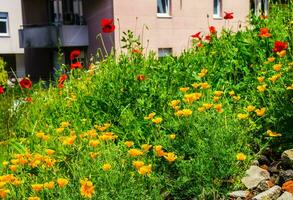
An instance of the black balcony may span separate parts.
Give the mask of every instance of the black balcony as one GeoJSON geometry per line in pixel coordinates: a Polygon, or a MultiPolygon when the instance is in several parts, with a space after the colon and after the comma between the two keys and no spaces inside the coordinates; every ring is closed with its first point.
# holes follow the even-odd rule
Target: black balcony
{"type": "Polygon", "coordinates": [[[20,46],[22,48],[46,48],[67,47],[88,46],[89,42],[88,35],[88,27],[85,25],[61,25],[57,26],[53,25],[31,25],[29,26],[23,26],[23,29],[19,30],[19,34],[20,46]]]}

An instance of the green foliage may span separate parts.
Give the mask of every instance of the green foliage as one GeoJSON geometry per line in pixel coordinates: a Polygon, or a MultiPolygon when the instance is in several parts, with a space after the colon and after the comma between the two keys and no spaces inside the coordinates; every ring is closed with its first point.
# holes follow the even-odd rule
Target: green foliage
{"type": "Polygon", "coordinates": [[[5,72],[5,68],[6,64],[4,60],[0,57],[0,86],[2,85],[6,85],[7,83],[8,75],[6,71],[5,72]]]}

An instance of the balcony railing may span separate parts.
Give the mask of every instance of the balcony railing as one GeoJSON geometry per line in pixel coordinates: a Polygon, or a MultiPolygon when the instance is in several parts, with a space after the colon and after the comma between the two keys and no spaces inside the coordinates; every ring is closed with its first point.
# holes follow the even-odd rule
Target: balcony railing
{"type": "Polygon", "coordinates": [[[20,29],[19,32],[20,48],[46,48],[67,47],[88,46],[89,42],[88,37],[88,27],[85,25],[62,25],[58,26],[46,25],[33,25],[27,26],[23,26],[23,29],[20,29]]]}

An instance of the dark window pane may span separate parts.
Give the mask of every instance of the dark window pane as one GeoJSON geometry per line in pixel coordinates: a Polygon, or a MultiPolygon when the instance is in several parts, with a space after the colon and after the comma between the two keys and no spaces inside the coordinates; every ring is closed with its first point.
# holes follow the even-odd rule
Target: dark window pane
{"type": "Polygon", "coordinates": [[[218,8],[219,4],[218,6],[218,0],[214,0],[214,14],[217,15],[218,13],[218,8]]]}
{"type": "Polygon", "coordinates": [[[168,4],[168,0],[157,0],[157,13],[168,13],[168,10],[167,10],[169,6],[168,4]]]}
{"type": "Polygon", "coordinates": [[[6,22],[0,21],[0,33],[7,33],[7,29],[6,22]]]}

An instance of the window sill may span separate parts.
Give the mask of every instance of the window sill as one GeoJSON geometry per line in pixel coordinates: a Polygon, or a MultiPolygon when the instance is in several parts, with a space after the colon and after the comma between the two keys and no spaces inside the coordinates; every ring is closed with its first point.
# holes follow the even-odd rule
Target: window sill
{"type": "Polygon", "coordinates": [[[169,18],[169,19],[173,17],[168,14],[161,14],[157,13],[157,18],[169,18]]]}
{"type": "Polygon", "coordinates": [[[215,16],[214,14],[213,19],[216,20],[221,20],[224,19],[220,16],[215,16]]]}
{"type": "Polygon", "coordinates": [[[0,38],[9,38],[11,36],[8,34],[0,34],[0,38]]]}

